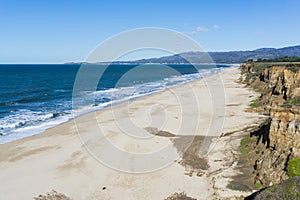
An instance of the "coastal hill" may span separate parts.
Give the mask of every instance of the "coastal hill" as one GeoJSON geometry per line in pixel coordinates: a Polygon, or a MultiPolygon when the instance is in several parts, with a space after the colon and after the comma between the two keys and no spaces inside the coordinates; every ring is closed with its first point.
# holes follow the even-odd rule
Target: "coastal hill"
{"type": "Polygon", "coordinates": [[[247,61],[251,59],[255,61],[259,59],[271,59],[283,57],[300,57],[300,45],[296,46],[293,46],[281,48],[275,49],[277,48],[262,48],[254,50],[242,51],[217,52],[208,52],[211,58],[208,57],[206,52],[185,52],[180,54],[176,54],[171,56],[166,56],[158,58],[143,59],[134,61],[126,61],[126,63],[164,63],[168,64],[183,63],[209,63],[213,62],[218,63],[242,63],[247,61]]]}

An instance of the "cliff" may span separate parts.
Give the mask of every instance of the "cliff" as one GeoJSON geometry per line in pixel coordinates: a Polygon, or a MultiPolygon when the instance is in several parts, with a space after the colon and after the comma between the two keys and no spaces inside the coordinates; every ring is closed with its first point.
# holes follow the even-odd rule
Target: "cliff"
{"type": "Polygon", "coordinates": [[[256,185],[267,186],[279,183],[289,178],[289,161],[300,158],[300,74],[299,65],[293,64],[279,64],[250,63],[241,65],[242,76],[241,81],[245,83],[250,87],[261,93],[260,97],[251,103],[249,112],[260,112],[270,117],[262,124],[259,129],[251,133],[251,138],[255,138],[254,142],[247,144],[247,148],[251,149],[247,154],[248,160],[253,167],[254,182],[256,185]]]}

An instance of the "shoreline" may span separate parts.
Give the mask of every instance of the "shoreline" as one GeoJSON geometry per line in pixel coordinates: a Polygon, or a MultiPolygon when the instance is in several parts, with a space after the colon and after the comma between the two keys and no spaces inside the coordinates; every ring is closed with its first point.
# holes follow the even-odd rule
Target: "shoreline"
{"type": "MultiPolygon", "coordinates": [[[[109,108],[113,106],[117,106],[120,104],[127,103],[125,102],[137,100],[141,98],[147,97],[164,91],[164,90],[173,89],[177,87],[179,87],[183,85],[193,83],[194,81],[198,81],[204,78],[214,75],[227,68],[234,68],[238,67],[231,64],[225,64],[223,65],[228,65],[228,67],[222,68],[213,68],[214,70],[218,70],[218,72],[213,72],[209,74],[199,78],[175,85],[170,86],[163,89],[158,90],[143,94],[139,94],[138,96],[132,97],[126,97],[122,99],[116,100],[114,101],[116,102],[105,102],[106,105],[102,107],[98,108],[97,107],[81,112],[77,115],[75,115],[72,113],[68,114],[71,116],[66,115],[62,116],[61,115],[62,119],[55,119],[52,121],[48,122],[44,124],[43,123],[41,124],[28,127],[23,127],[26,129],[32,129],[32,131],[24,136],[18,136],[17,134],[19,133],[12,133],[13,136],[17,136],[16,139],[9,140],[8,142],[1,142],[0,145],[1,145],[25,138],[35,136],[33,135],[41,134],[48,130],[69,122],[74,120],[75,119],[94,112],[98,112],[105,109],[109,108]],[[36,127],[43,127],[43,128],[36,130],[35,126],[36,127]],[[55,125],[48,125],[49,123],[53,123],[55,125]]],[[[1,137],[8,137],[12,134],[8,134],[3,136],[1,137]]],[[[192,74],[187,74],[190,75],[192,74]]]]}
{"type": "MultiPolygon", "coordinates": [[[[193,80],[188,80],[188,81],[184,83],[180,83],[175,85],[169,86],[163,89],[161,89],[147,93],[143,93],[133,97],[124,97],[123,99],[115,100],[115,102],[107,102],[103,103],[106,105],[100,107],[90,108],[87,110],[81,111],[77,114],[71,113],[67,115],[63,115],[59,117],[62,119],[56,119],[56,118],[50,121],[45,122],[41,124],[31,126],[27,127],[23,127],[22,129],[26,130],[26,134],[23,136],[18,136],[18,133],[22,131],[17,129],[17,133],[8,134],[4,135],[1,135],[1,137],[7,137],[9,138],[11,136],[17,139],[8,139],[4,141],[9,141],[7,142],[0,142],[0,146],[1,145],[17,140],[18,140],[29,137],[39,134],[41,134],[49,129],[51,129],[55,127],[69,122],[77,118],[94,112],[98,112],[105,109],[109,108],[113,106],[117,106],[124,103],[153,95],[157,93],[164,92],[162,91],[167,90],[182,86],[183,85],[188,84],[213,75],[218,73],[222,70],[226,69],[227,68],[235,68],[236,66],[229,64],[225,64],[229,67],[221,68],[213,68],[211,69],[218,70],[218,72],[213,72],[207,75],[202,76],[204,77],[199,77],[193,80]],[[32,130],[28,133],[27,132],[28,130],[32,130]]],[[[190,75],[192,74],[188,74],[186,75],[190,75]]]]}
{"type": "MultiPolygon", "coordinates": [[[[255,93],[245,88],[241,84],[236,82],[240,75],[239,68],[227,68],[216,74],[162,91],[130,101],[126,108],[124,103],[84,115],[76,119],[76,127],[73,120],[49,129],[42,133],[8,143],[0,145],[0,180],[7,183],[0,190],[1,194],[7,194],[8,199],[31,198],[54,190],[61,192],[74,199],[122,199],[126,198],[137,199],[164,199],[176,192],[184,192],[189,196],[196,198],[213,199],[216,192],[215,187],[226,188],[226,181],[220,177],[213,181],[211,174],[221,168],[222,162],[214,162],[224,157],[223,148],[228,148],[227,142],[220,136],[232,131],[237,131],[249,124],[256,124],[261,118],[255,113],[245,113],[244,109],[248,106],[251,98],[255,98],[255,93]],[[205,131],[209,130],[208,124],[211,119],[209,101],[209,93],[205,85],[205,81],[214,81],[217,76],[221,76],[225,89],[225,103],[224,126],[219,134],[215,136],[210,146],[212,149],[205,158],[209,166],[206,170],[202,165],[198,167],[189,162],[188,157],[199,155],[199,149],[190,148],[187,155],[179,151],[182,145],[191,135],[191,131],[195,131],[194,137],[206,136],[205,131]],[[95,159],[105,155],[112,158],[119,158],[116,168],[126,170],[140,170],[134,159],[129,162],[125,158],[110,155],[111,151],[106,151],[107,143],[103,143],[104,137],[119,148],[134,154],[152,152],[169,146],[169,154],[163,154],[177,157],[159,170],[137,174],[124,173],[105,166],[95,159]],[[202,117],[198,122],[197,113],[191,103],[193,95],[187,93],[187,88],[192,88],[195,102],[199,105],[206,105],[199,111],[202,117]],[[125,125],[130,122],[134,122],[139,127],[144,127],[137,131],[125,125]],[[120,134],[120,125],[125,133],[134,134],[133,139],[124,134],[120,134]],[[178,98],[182,100],[181,104],[182,110],[178,109],[178,98]],[[23,186],[30,182],[33,185],[29,188],[23,186]],[[187,126],[184,131],[180,130],[180,125],[187,126]],[[160,116],[165,116],[165,120],[162,125],[160,116]],[[196,118],[197,125],[191,122],[196,118]],[[79,139],[76,129],[81,134],[79,139]],[[94,158],[90,153],[94,150],[94,158]],[[138,136],[145,139],[137,140],[138,136]],[[99,130],[104,133],[99,135],[99,130]],[[86,149],[87,145],[91,149],[86,149]]],[[[161,157],[156,163],[161,164],[170,157],[161,157]]],[[[190,147],[197,147],[199,143],[191,143],[190,147]]],[[[150,163],[145,167],[156,167],[150,163]]],[[[231,170],[231,174],[238,173],[231,170]]],[[[230,194],[235,192],[229,190],[230,194]]]]}

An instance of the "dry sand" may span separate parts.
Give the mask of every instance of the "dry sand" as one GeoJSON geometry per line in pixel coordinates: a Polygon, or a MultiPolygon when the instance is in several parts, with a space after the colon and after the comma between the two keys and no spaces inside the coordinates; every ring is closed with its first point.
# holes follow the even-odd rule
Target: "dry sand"
{"type": "Polygon", "coordinates": [[[241,74],[238,68],[229,68],[218,74],[177,87],[108,108],[103,110],[88,114],[48,130],[41,134],[0,145],[0,199],[31,199],[36,196],[55,190],[64,194],[75,200],[98,199],[164,199],[176,192],[185,192],[188,196],[198,199],[212,199],[244,194],[226,189],[230,177],[238,173],[234,168],[234,162],[228,152],[234,151],[238,147],[239,137],[233,138],[236,134],[220,137],[226,133],[237,132],[252,124],[257,124],[261,117],[254,113],[244,113],[251,99],[255,98],[256,94],[236,82],[241,74]]]}

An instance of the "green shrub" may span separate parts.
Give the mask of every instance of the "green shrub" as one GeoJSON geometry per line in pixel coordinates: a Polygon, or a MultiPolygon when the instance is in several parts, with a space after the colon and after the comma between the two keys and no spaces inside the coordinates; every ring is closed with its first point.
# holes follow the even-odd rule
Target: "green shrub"
{"type": "Polygon", "coordinates": [[[259,190],[263,188],[263,185],[260,183],[256,183],[255,186],[255,188],[259,190]]]}
{"type": "Polygon", "coordinates": [[[300,99],[296,98],[297,99],[290,99],[288,102],[289,107],[290,106],[294,106],[299,104],[300,99]]]}
{"type": "Polygon", "coordinates": [[[300,68],[299,66],[300,66],[300,65],[295,65],[291,64],[292,65],[288,65],[288,70],[293,71],[291,72],[296,73],[300,68]]]}
{"type": "Polygon", "coordinates": [[[247,136],[243,138],[240,142],[240,146],[243,147],[246,145],[251,143],[255,141],[255,138],[253,137],[247,136]]]}
{"type": "Polygon", "coordinates": [[[300,176],[300,158],[294,158],[296,159],[292,159],[288,162],[287,171],[289,176],[291,177],[296,176],[300,176]]]}
{"type": "Polygon", "coordinates": [[[260,127],[261,126],[264,126],[269,124],[271,121],[271,119],[269,118],[265,120],[261,123],[260,127]]]}
{"type": "Polygon", "coordinates": [[[245,198],[245,199],[258,200],[263,200],[267,199],[272,200],[299,200],[300,198],[300,189],[299,191],[300,185],[300,177],[292,177],[288,179],[283,181],[282,183],[265,188],[250,196],[245,198]]]}
{"type": "Polygon", "coordinates": [[[240,150],[242,154],[248,154],[250,152],[250,148],[244,147],[245,148],[241,148],[240,150]]]}
{"type": "Polygon", "coordinates": [[[256,108],[260,107],[260,103],[256,101],[254,103],[253,101],[250,105],[251,108],[256,108]]]}
{"type": "Polygon", "coordinates": [[[252,143],[255,142],[255,138],[254,137],[250,137],[249,135],[245,137],[240,141],[240,152],[243,154],[248,154],[251,150],[251,146],[248,146],[252,143]]]}

